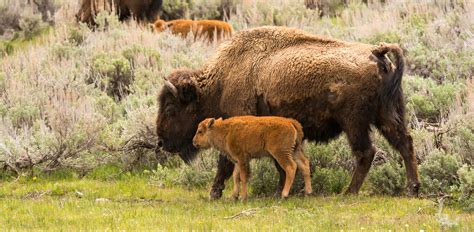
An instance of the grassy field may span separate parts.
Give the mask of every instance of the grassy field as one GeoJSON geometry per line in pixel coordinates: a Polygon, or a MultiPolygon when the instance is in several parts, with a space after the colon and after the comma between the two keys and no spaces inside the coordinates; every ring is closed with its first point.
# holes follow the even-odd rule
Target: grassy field
{"type": "Polygon", "coordinates": [[[270,198],[252,198],[246,202],[235,202],[229,198],[230,193],[226,191],[224,199],[210,202],[207,198],[208,191],[204,189],[194,190],[186,190],[182,188],[161,188],[155,185],[146,177],[132,176],[113,181],[85,179],[54,179],[28,178],[0,183],[0,230],[153,230],[238,230],[327,230],[334,231],[358,230],[433,231],[443,230],[472,231],[474,227],[474,215],[451,208],[442,208],[433,201],[407,198],[360,196],[332,196],[292,197],[286,201],[270,198]]]}

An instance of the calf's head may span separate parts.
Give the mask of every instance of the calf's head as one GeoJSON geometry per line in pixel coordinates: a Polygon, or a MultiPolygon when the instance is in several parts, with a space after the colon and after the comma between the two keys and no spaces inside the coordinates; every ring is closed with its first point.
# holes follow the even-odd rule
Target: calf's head
{"type": "Polygon", "coordinates": [[[210,133],[209,133],[212,128],[213,123],[214,125],[215,119],[213,118],[208,118],[199,123],[198,128],[195,135],[193,139],[193,145],[197,148],[199,148],[206,149],[211,147],[210,138],[210,133]]]}
{"type": "Polygon", "coordinates": [[[197,72],[189,69],[180,69],[176,70],[165,79],[165,83],[159,94],[158,103],[159,107],[156,125],[156,130],[158,137],[158,146],[164,150],[170,152],[178,152],[181,158],[186,162],[190,162],[195,156],[197,150],[192,144],[192,139],[199,123],[202,119],[199,110],[199,89],[195,80],[195,75],[199,75],[197,72]]]}

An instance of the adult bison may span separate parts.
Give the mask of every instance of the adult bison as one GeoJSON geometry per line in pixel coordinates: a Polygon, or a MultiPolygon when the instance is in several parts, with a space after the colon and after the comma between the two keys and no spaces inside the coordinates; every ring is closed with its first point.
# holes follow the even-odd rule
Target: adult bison
{"type": "Polygon", "coordinates": [[[81,0],[80,5],[79,11],[76,15],[76,19],[80,22],[83,22],[92,25],[96,24],[95,23],[94,19],[97,13],[101,11],[117,12],[120,21],[133,17],[139,21],[143,21],[154,22],[158,16],[158,12],[162,5],[162,0],[81,0]]]}
{"type": "MultiPolygon", "coordinates": [[[[241,32],[220,47],[216,55],[199,70],[182,69],[174,71],[166,78],[165,86],[159,94],[159,108],[157,122],[158,145],[168,152],[179,152],[181,158],[187,162],[194,158],[197,151],[192,144],[192,138],[200,121],[208,117],[223,117],[243,115],[273,115],[294,118],[302,123],[306,140],[326,142],[345,132],[355,158],[355,170],[347,193],[358,193],[376,152],[368,135],[372,124],[378,129],[393,147],[401,153],[407,172],[409,194],[417,194],[420,186],[417,164],[413,150],[412,139],[405,126],[404,112],[405,108],[401,83],[404,66],[402,51],[397,45],[383,44],[378,46],[358,43],[351,43],[315,36],[296,29],[281,27],[262,27],[241,32]],[[388,56],[388,52],[394,55],[394,64],[388,56]]],[[[224,182],[232,175],[233,164],[221,153],[218,164],[218,170],[211,191],[211,198],[221,198],[224,182]]],[[[280,168],[280,187],[284,179],[284,174],[280,168]]]]}

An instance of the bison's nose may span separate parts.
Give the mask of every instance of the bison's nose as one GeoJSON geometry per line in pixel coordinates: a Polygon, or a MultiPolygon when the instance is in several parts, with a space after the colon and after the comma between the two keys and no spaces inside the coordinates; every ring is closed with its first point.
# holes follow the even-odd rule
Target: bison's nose
{"type": "Polygon", "coordinates": [[[157,147],[159,148],[163,147],[163,143],[164,145],[163,140],[164,139],[159,138],[158,140],[157,147]]]}
{"type": "Polygon", "coordinates": [[[193,146],[197,148],[199,148],[199,146],[193,139],[193,146]]]}

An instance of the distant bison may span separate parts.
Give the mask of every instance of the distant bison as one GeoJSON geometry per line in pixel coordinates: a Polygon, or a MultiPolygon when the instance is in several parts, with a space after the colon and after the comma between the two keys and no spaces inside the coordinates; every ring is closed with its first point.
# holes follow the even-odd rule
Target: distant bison
{"type": "Polygon", "coordinates": [[[162,5],[162,0],[81,0],[79,10],[76,15],[76,19],[80,22],[86,23],[91,25],[95,24],[95,19],[96,14],[102,11],[113,12],[117,12],[120,21],[122,21],[132,17],[140,21],[144,21],[153,22],[158,17],[158,12],[162,5]]]}
{"type": "Polygon", "coordinates": [[[196,20],[196,21],[185,19],[181,19],[169,21],[166,21],[158,19],[153,25],[155,32],[161,32],[169,29],[173,34],[178,35],[184,38],[188,36],[191,32],[195,39],[203,39],[209,42],[211,42],[215,40],[220,41],[226,39],[232,35],[232,26],[224,21],[214,20],[196,20]]]}
{"type": "Polygon", "coordinates": [[[220,119],[208,118],[200,123],[193,139],[194,147],[206,149],[212,147],[228,155],[229,159],[234,161],[236,165],[233,174],[234,185],[233,196],[236,200],[239,196],[239,183],[241,180],[241,197],[244,201],[247,197],[247,179],[249,171],[249,163],[251,159],[263,156],[272,156],[278,163],[285,172],[286,178],[283,190],[281,194],[281,198],[287,198],[294,179],[297,166],[303,175],[305,183],[305,194],[312,194],[309,161],[304,155],[302,146],[304,134],[301,124],[295,120],[281,117],[268,116],[266,117],[245,116],[235,117],[224,120],[220,119]]]}
{"type": "MultiPolygon", "coordinates": [[[[358,43],[350,43],[317,36],[294,29],[282,27],[262,27],[239,32],[229,42],[222,44],[213,58],[199,70],[181,69],[172,72],[167,78],[158,98],[159,108],[157,122],[158,145],[169,152],[178,152],[183,159],[188,162],[195,157],[197,150],[191,143],[199,122],[208,117],[224,117],[244,115],[272,115],[293,118],[301,122],[307,140],[321,142],[326,142],[345,132],[355,158],[354,173],[347,192],[352,193],[358,192],[371,166],[375,153],[369,134],[372,125],[379,130],[392,146],[400,152],[403,158],[407,173],[409,194],[417,194],[420,186],[418,170],[411,137],[407,131],[405,123],[405,106],[401,83],[404,67],[404,58],[399,45],[389,44],[373,45],[358,43]],[[393,56],[394,64],[388,56],[390,52],[393,56]]],[[[224,186],[224,181],[231,176],[234,164],[221,154],[218,165],[218,169],[211,192],[211,198],[220,198],[224,186]]],[[[284,179],[284,172],[280,169],[280,187],[284,179]]]]}

